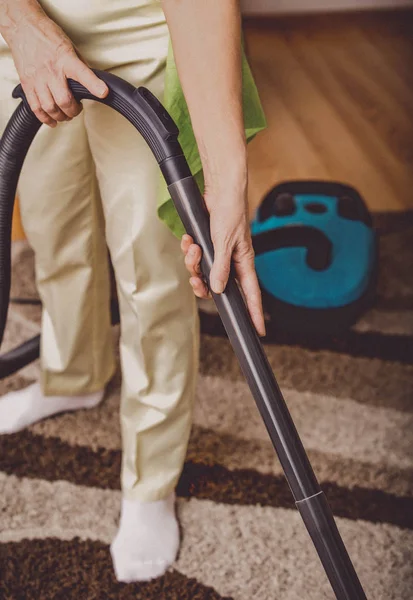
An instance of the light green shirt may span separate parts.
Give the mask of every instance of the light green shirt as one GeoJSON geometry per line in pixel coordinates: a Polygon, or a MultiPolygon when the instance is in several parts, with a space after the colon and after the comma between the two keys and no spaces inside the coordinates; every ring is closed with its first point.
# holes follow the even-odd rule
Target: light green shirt
{"type": "MultiPolygon", "coordinates": [[[[164,105],[178,126],[180,133],[178,138],[192,173],[198,184],[203,194],[204,188],[204,180],[201,161],[191,122],[190,116],[178,75],[172,49],[170,44],[168,56],[165,79],[164,105]]],[[[243,51],[242,62],[244,123],[247,142],[251,140],[257,133],[266,127],[266,121],[256,86],[250,68],[243,51]]],[[[158,215],[168,226],[179,239],[185,231],[171,199],[166,185],[162,177],[158,203],[158,215]]]]}

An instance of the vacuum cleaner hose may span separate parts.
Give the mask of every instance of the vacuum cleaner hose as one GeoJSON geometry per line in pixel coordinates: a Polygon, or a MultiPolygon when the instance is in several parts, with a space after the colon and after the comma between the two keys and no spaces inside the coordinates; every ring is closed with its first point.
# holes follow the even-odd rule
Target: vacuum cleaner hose
{"type": "MultiPolygon", "coordinates": [[[[233,348],[240,364],[279,458],[296,503],[338,600],[366,600],[365,595],[336,525],[330,508],[316,478],[254,326],[233,273],[231,273],[225,292],[213,297],[233,348]]],[[[209,216],[198,186],[191,174],[178,140],[178,129],[159,101],[145,88],[135,88],[112,74],[96,71],[97,75],[107,83],[110,91],[105,99],[95,98],[78,82],[68,81],[77,100],[92,99],[107,104],[126,117],[143,136],[151,149],[162,171],[173,201],[186,230],[202,248],[202,271],[207,283],[214,258],[214,250],[210,235],[209,216]]],[[[27,151],[41,124],[28,106],[22,89],[19,85],[12,95],[23,100],[14,113],[0,141],[0,343],[5,329],[10,293],[10,257],[12,212],[18,179],[27,151]]],[[[9,374],[37,356],[39,339],[35,338],[19,348],[8,353],[1,376],[9,374]]]]}
{"type": "MultiPolygon", "coordinates": [[[[109,93],[105,99],[94,97],[83,85],[69,79],[69,85],[77,101],[90,99],[106,104],[116,110],[131,122],[144,138],[151,149],[168,183],[191,175],[178,140],[179,132],[175,124],[160,102],[150,91],[143,87],[137,89],[125,81],[109,73],[98,71],[94,71],[108,85],[109,93]]],[[[20,84],[14,91],[12,96],[23,100],[13,114],[4,132],[0,142],[0,345],[3,339],[9,304],[11,277],[11,233],[14,202],[18,180],[27,152],[41,124],[28,105],[20,84]]],[[[0,357],[0,379],[10,375],[38,357],[40,337],[36,337],[0,357]]]]}
{"type": "MultiPolygon", "coordinates": [[[[21,103],[16,110],[8,124],[1,140],[0,151],[0,344],[3,338],[7,317],[9,301],[11,277],[11,233],[14,202],[19,175],[26,155],[32,141],[39,129],[41,124],[25,103],[21,103]]],[[[25,355],[26,347],[21,352],[25,355]]]]}

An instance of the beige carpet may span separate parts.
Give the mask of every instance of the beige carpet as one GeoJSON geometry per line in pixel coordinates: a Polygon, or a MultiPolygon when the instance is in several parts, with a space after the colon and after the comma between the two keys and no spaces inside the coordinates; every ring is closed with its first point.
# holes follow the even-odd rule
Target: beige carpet
{"type": "MultiPolygon", "coordinates": [[[[320,600],[333,598],[317,557],[293,504],[278,462],[227,340],[223,337],[218,318],[211,312],[202,314],[202,356],[193,429],[185,467],[178,489],[178,508],[184,542],[178,561],[163,579],[147,584],[119,585],[113,576],[108,547],[116,529],[120,496],[119,485],[120,443],[118,412],[120,375],[115,376],[101,408],[52,418],[18,434],[0,437],[0,598],[5,600],[36,599],[149,599],[320,600]]],[[[319,479],[326,492],[369,599],[411,600],[413,587],[413,319],[413,220],[412,213],[375,218],[381,232],[381,268],[377,304],[347,335],[325,340],[269,336],[266,349],[319,479]]],[[[40,308],[11,306],[3,351],[38,332],[40,308]]],[[[15,247],[13,295],[35,297],[31,251],[15,247]]],[[[38,375],[37,363],[0,384],[0,393],[26,385],[38,375]]]]}

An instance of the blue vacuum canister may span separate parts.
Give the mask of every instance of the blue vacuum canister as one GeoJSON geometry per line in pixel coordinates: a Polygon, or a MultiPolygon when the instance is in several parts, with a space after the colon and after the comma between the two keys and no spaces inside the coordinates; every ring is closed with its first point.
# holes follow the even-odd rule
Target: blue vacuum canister
{"type": "Polygon", "coordinates": [[[352,187],[338,183],[317,181],[291,181],[277,185],[264,198],[251,225],[256,269],[263,295],[264,306],[276,328],[291,332],[330,334],[341,332],[351,326],[371,303],[374,297],[378,259],[377,243],[370,213],[359,193],[352,187]]]}

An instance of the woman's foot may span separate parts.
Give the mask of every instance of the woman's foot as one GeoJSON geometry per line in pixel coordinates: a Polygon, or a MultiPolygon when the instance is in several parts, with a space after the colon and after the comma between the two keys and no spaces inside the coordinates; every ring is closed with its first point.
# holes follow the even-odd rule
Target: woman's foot
{"type": "Polygon", "coordinates": [[[176,559],[179,547],[179,528],[175,513],[175,492],[163,500],[147,503],[123,499],[122,503],[119,529],[112,544],[110,549],[117,580],[123,582],[146,581],[163,575],[176,559]]]}
{"type": "Polygon", "coordinates": [[[0,434],[9,434],[17,432],[43,419],[62,412],[95,407],[101,402],[104,394],[104,390],[85,395],[75,396],[44,396],[39,383],[35,383],[21,390],[10,392],[0,398],[0,434]]]}

